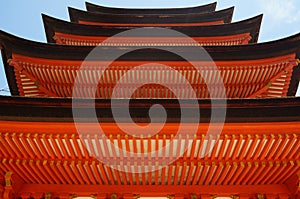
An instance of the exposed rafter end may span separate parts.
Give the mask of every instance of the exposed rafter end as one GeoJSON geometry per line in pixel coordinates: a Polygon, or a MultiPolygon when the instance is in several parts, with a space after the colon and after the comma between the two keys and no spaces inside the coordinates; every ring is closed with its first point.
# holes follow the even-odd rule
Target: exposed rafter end
{"type": "Polygon", "coordinates": [[[12,174],[14,173],[10,172],[7,172],[5,175],[5,185],[3,195],[3,199],[12,199],[13,197],[13,193],[14,189],[13,191],[12,180],[12,174]]]}

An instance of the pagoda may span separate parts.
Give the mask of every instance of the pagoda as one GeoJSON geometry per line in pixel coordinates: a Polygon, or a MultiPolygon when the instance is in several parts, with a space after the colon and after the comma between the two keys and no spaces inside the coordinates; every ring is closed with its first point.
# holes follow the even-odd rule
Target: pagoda
{"type": "Polygon", "coordinates": [[[31,41],[0,31],[0,45],[7,80],[12,96],[0,96],[0,198],[7,199],[73,199],[81,197],[103,199],[133,199],[149,197],[193,199],[237,198],[244,199],[298,199],[300,195],[300,98],[295,97],[300,79],[300,34],[264,43],[257,43],[263,15],[232,23],[233,7],[215,12],[216,3],[186,8],[151,9],[115,8],[86,3],[86,11],[69,8],[70,22],[42,15],[48,44],[31,41]]]}

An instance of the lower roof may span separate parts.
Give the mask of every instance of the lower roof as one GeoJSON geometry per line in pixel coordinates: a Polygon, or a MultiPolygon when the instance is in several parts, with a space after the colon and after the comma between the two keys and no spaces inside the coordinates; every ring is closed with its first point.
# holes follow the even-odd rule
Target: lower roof
{"type": "MultiPolygon", "coordinates": [[[[132,119],[137,122],[149,122],[149,116],[148,114],[149,108],[156,104],[162,105],[168,114],[167,123],[180,123],[181,117],[181,111],[185,110],[187,113],[185,122],[199,122],[199,118],[194,118],[194,115],[189,115],[189,111],[195,109],[199,109],[201,122],[211,122],[212,107],[221,112],[226,112],[226,118],[225,122],[229,123],[276,122],[291,122],[300,120],[300,98],[291,97],[291,98],[250,99],[217,99],[213,100],[207,99],[200,99],[195,102],[194,100],[182,99],[179,104],[178,99],[131,99],[129,107],[132,119]]],[[[0,120],[14,121],[51,122],[68,122],[73,121],[72,105],[74,110],[86,110],[95,109],[100,122],[113,122],[115,121],[112,115],[111,102],[113,102],[116,108],[121,110],[126,107],[127,99],[114,99],[113,101],[108,99],[77,99],[72,102],[72,98],[36,98],[20,97],[0,96],[0,120]]],[[[119,120],[125,123],[131,120],[130,118],[120,116],[119,120]]],[[[81,116],[82,121],[90,121],[91,116],[81,116]]],[[[223,120],[221,116],[216,116],[215,122],[223,120]]],[[[159,118],[161,116],[155,116],[159,118]]]]}
{"type": "MultiPolygon", "coordinates": [[[[181,111],[200,107],[201,123],[179,122],[179,105],[176,100],[132,100],[129,106],[132,119],[140,125],[148,124],[147,114],[150,106],[154,104],[162,104],[170,117],[159,132],[153,132],[156,123],[151,121],[151,134],[137,133],[137,127],[125,120],[114,124],[109,113],[111,105],[109,100],[95,100],[96,111],[103,133],[97,133],[94,127],[99,128],[99,122],[91,123],[91,119],[85,115],[75,126],[72,117],[72,99],[34,98],[8,97],[0,96],[0,181],[4,186],[6,195],[14,193],[16,197],[29,198],[55,197],[64,198],[83,196],[95,196],[103,198],[130,198],[142,196],[157,196],[189,198],[206,198],[230,196],[235,196],[252,198],[266,194],[270,197],[297,197],[299,178],[298,174],[300,166],[299,156],[300,98],[268,99],[250,99],[228,100],[226,121],[220,134],[207,131],[208,127],[218,127],[219,123],[208,123],[211,100],[198,100],[199,106],[185,99],[182,103],[181,111]],[[190,131],[195,125],[197,130],[194,134],[190,131]],[[181,135],[178,131],[179,127],[185,130],[181,135]],[[122,130],[120,126],[129,128],[130,131],[122,130]],[[78,127],[84,127],[84,131],[79,131],[78,127]]],[[[91,108],[93,100],[77,100],[73,108],[82,110],[91,108]]],[[[227,106],[222,99],[213,101],[219,111],[227,106]]],[[[116,108],[127,107],[122,99],[116,101],[116,108]]]]}

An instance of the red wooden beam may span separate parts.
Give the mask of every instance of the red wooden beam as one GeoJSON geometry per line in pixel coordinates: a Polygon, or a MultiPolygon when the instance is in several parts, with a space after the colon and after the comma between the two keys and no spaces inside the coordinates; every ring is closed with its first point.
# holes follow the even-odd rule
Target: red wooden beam
{"type": "Polygon", "coordinates": [[[185,186],[179,185],[175,186],[161,185],[157,186],[153,185],[135,186],[128,185],[114,186],[85,185],[34,185],[24,184],[20,192],[36,192],[36,190],[46,193],[52,192],[53,193],[57,193],[66,192],[66,189],[70,194],[83,195],[99,194],[108,193],[117,193],[118,195],[129,194],[135,194],[140,195],[145,197],[148,196],[152,197],[157,196],[161,196],[181,194],[187,194],[194,193],[198,195],[204,195],[202,194],[223,196],[225,195],[242,194],[255,195],[256,193],[273,194],[279,195],[280,194],[290,194],[289,188],[285,185],[259,185],[251,186],[247,185],[239,186],[207,186],[203,185],[200,190],[198,186],[192,186],[194,185],[185,186]]]}
{"type": "Polygon", "coordinates": [[[148,26],[152,27],[159,26],[198,26],[209,25],[213,25],[224,24],[224,22],[223,20],[208,22],[190,23],[183,23],[169,24],[171,23],[165,24],[153,24],[149,23],[145,24],[141,23],[137,24],[131,23],[130,24],[124,23],[115,23],[99,22],[95,22],[80,20],[78,20],[78,23],[81,24],[95,25],[110,26],[143,26],[148,27],[148,26]]]}
{"type": "MultiPolygon", "coordinates": [[[[109,37],[97,36],[89,36],[75,35],[57,32],[55,32],[54,38],[57,44],[63,44],[71,45],[94,46],[101,45],[105,46],[116,45],[120,45],[124,46],[128,45],[133,46],[131,45],[145,46],[153,44],[157,46],[158,45],[182,45],[186,46],[191,45],[196,44],[191,42],[190,38],[188,39],[177,37],[154,37],[156,38],[150,37],[134,37],[136,38],[130,37],[114,37],[113,41],[104,41],[110,38],[109,37]]],[[[192,39],[200,44],[201,46],[206,45],[218,45],[222,44],[225,45],[229,45],[248,44],[251,39],[250,33],[239,34],[226,36],[221,36],[199,37],[192,37],[192,39]]]]}
{"type": "MultiPolygon", "coordinates": [[[[74,123],[70,122],[30,122],[8,121],[0,121],[0,126],[1,130],[7,132],[9,136],[14,133],[30,133],[35,132],[33,137],[37,138],[41,136],[46,132],[49,134],[61,135],[68,139],[72,138],[78,139],[78,133],[74,123]],[[11,128],[13,125],[14,129],[11,128]]],[[[233,135],[240,134],[244,136],[249,134],[268,135],[275,135],[279,134],[284,135],[286,134],[291,135],[297,135],[300,124],[300,122],[283,122],[245,123],[224,123],[223,134],[233,135]]],[[[174,134],[173,130],[177,131],[179,126],[180,125],[187,130],[190,128],[193,129],[193,126],[199,124],[189,124],[165,123],[163,128],[158,135],[161,137],[167,135],[174,134]]],[[[115,137],[119,134],[125,136],[126,134],[118,128],[117,124],[113,123],[100,123],[101,127],[105,133],[109,134],[115,137]]],[[[201,123],[201,128],[199,128],[197,134],[200,138],[200,139],[204,139],[208,128],[210,124],[206,123],[201,123]],[[200,136],[205,136],[203,138],[200,136]]],[[[93,130],[93,124],[87,122],[85,125],[87,131],[93,130]]],[[[131,125],[132,124],[122,123],[127,129],[132,129],[132,133],[134,130],[131,125]]],[[[299,142],[294,144],[294,146],[298,146],[299,142]]],[[[42,152],[45,148],[41,148],[42,152]]],[[[161,123],[156,125],[161,126],[161,123]]],[[[38,142],[39,139],[35,140],[38,142]]]]}

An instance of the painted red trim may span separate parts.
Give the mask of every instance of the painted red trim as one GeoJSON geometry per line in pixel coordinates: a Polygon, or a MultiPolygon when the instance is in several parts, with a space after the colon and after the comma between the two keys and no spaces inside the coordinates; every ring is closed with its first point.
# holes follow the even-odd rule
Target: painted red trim
{"type": "Polygon", "coordinates": [[[78,23],[81,24],[95,25],[110,26],[145,26],[149,27],[166,26],[198,26],[211,25],[215,25],[224,24],[224,20],[214,21],[208,22],[190,23],[161,23],[163,24],[157,23],[153,24],[149,23],[141,23],[137,24],[131,23],[114,23],[98,22],[86,21],[82,20],[78,20],[78,23]]]}
{"type": "MultiPolygon", "coordinates": [[[[179,40],[181,44],[182,43],[185,42],[185,38],[175,37],[154,37],[156,38],[150,37],[139,37],[135,38],[129,37],[114,37],[112,41],[117,42],[124,42],[129,43],[130,41],[141,42],[167,42],[172,41],[176,44],[179,40]]],[[[229,42],[233,40],[239,40],[243,41],[244,44],[249,43],[246,41],[249,41],[250,37],[250,33],[245,33],[241,34],[231,35],[222,36],[218,36],[196,37],[190,37],[194,40],[198,42],[208,42],[227,41],[229,42]]],[[[55,32],[55,36],[57,43],[62,43],[62,39],[71,39],[75,41],[97,41],[101,42],[111,37],[95,36],[86,36],[69,34],[57,32],[55,32]]],[[[187,42],[191,41],[189,37],[186,41],[187,42]]]]}
{"type": "MultiPolygon", "coordinates": [[[[283,61],[288,61],[295,62],[295,66],[298,63],[296,59],[296,53],[270,58],[251,60],[241,60],[235,61],[231,60],[225,61],[214,61],[213,65],[220,66],[226,66],[247,65],[256,65],[271,64],[280,63],[283,61]]],[[[66,60],[57,60],[42,58],[36,58],[17,54],[13,54],[11,60],[31,63],[35,63],[41,65],[52,65],[81,66],[84,61],[66,60]]],[[[155,63],[176,66],[191,66],[190,62],[191,63],[197,65],[209,65],[212,63],[209,61],[192,61],[188,62],[184,61],[155,61],[155,63]]],[[[134,67],[140,65],[149,63],[149,61],[113,61],[114,65],[129,66],[134,67]]],[[[112,61],[104,61],[98,60],[100,61],[88,61],[88,64],[92,65],[95,64],[100,65],[104,65],[112,61]]]]}
{"type": "Polygon", "coordinates": [[[234,185],[230,186],[218,185],[220,186],[202,185],[200,190],[198,185],[194,186],[191,185],[187,186],[161,185],[157,186],[149,185],[134,186],[130,185],[127,186],[123,185],[115,186],[107,185],[109,186],[97,185],[33,185],[25,184],[22,188],[22,192],[35,192],[38,190],[43,193],[49,192],[56,193],[67,192],[81,196],[88,196],[94,193],[101,193],[105,192],[110,193],[129,194],[133,196],[137,194],[144,197],[160,197],[175,194],[185,194],[187,195],[192,193],[199,194],[205,194],[223,196],[230,196],[233,194],[247,194],[260,193],[277,194],[290,193],[286,185],[263,185],[251,186],[247,185],[239,186],[234,185]]]}
{"type": "MultiPolygon", "coordinates": [[[[223,129],[222,133],[225,134],[232,135],[237,133],[243,135],[256,134],[260,135],[267,134],[278,134],[276,133],[293,135],[298,133],[300,129],[300,121],[298,122],[276,122],[254,123],[225,123],[223,129]]],[[[77,134],[77,130],[73,122],[30,122],[8,121],[0,121],[0,128],[2,132],[11,133],[19,133],[54,134],[65,134],[70,135],[77,134]]],[[[195,125],[199,125],[199,124],[186,124],[170,123],[166,123],[163,128],[160,132],[160,134],[171,135],[177,132],[180,125],[181,125],[188,130],[189,128],[193,129],[195,125]]],[[[115,123],[101,123],[100,125],[104,132],[113,135],[124,135],[123,131],[119,129],[118,125],[115,123]]],[[[208,128],[210,124],[206,123],[201,123],[199,128],[198,135],[206,134],[208,128]]],[[[127,129],[131,129],[134,131],[135,128],[130,124],[123,123],[127,129]]],[[[85,123],[82,125],[86,126],[86,130],[91,129],[91,123],[85,123]]],[[[161,124],[152,124],[155,125],[161,126],[161,124]]],[[[145,125],[143,122],[139,125],[145,125]]],[[[212,126],[219,126],[216,124],[212,126]]]]}

